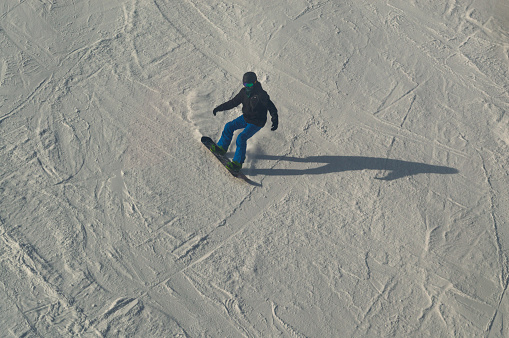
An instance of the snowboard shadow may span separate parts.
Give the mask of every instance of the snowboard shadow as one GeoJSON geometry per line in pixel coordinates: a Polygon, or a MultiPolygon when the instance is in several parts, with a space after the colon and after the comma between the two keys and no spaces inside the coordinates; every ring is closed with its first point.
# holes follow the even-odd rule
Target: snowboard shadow
{"type": "Polygon", "coordinates": [[[420,174],[456,174],[460,171],[450,167],[433,165],[422,163],[392,159],[371,157],[349,156],[312,156],[303,158],[284,156],[260,155],[255,158],[258,160],[263,160],[286,161],[304,163],[315,163],[324,165],[315,168],[303,169],[261,169],[253,168],[249,170],[248,175],[253,176],[259,175],[274,176],[316,175],[361,170],[377,170],[388,171],[385,177],[379,178],[375,176],[375,179],[391,181],[408,176],[420,174]]]}

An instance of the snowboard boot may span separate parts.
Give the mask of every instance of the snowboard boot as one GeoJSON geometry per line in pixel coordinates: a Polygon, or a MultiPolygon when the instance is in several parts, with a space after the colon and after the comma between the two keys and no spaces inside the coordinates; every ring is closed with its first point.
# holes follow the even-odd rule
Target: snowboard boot
{"type": "Polygon", "coordinates": [[[232,172],[237,173],[242,169],[242,163],[239,163],[235,161],[231,161],[226,164],[226,168],[232,172]]]}
{"type": "Polygon", "coordinates": [[[212,145],[211,145],[210,149],[213,153],[221,155],[225,155],[226,154],[226,150],[220,146],[214,144],[212,145]]]}

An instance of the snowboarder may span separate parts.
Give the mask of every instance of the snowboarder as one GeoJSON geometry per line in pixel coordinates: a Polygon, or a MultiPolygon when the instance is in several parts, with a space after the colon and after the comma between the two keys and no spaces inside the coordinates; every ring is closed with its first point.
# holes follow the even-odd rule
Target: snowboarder
{"type": "Polygon", "coordinates": [[[274,131],[278,128],[278,118],[277,109],[267,93],[263,89],[254,72],[248,72],[243,75],[243,84],[244,86],[234,98],[214,108],[213,113],[215,117],[218,111],[229,110],[236,107],[242,103],[242,115],[226,124],[223,130],[221,137],[216,146],[211,147],[212,152],[224,155],[227,151],[233,138],[234,131],[240,129],[244,130],[237,136],[236,143],[236,151],[233,160],[227,164],[227,168],[232,171],[240,171],[245,160],[246,154],[247,140],[257,133],[266,124],[267,118],[267,111],[270,112],[272,125],[271,130],[274,131]]]}

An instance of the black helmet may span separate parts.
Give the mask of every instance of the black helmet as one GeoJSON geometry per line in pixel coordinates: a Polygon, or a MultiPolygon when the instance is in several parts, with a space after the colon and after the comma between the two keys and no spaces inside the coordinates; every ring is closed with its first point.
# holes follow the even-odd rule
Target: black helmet
{"type": "Polygon", "coordinates": [[[255,83],[257,81],[257,77],[255,73],[253,72],[246,72],[243,76],[243,83],[255,83]]]}

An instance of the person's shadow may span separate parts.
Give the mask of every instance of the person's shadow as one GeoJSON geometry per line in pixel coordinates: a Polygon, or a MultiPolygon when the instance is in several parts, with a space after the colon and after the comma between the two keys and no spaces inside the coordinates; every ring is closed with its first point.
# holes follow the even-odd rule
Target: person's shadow
{"type": "Polygon", "coordinates": [[[263,175],[270,176],[318,175],[324,174],[358,170],[381,170],[388,171],[387,176],[380,178],[375,178],[382,180],[393,180],[405,177],[424,173],[435,174],[454,174],[459,173],[459,170],[450,167],[433,165],[422,163],[383,158],[352,156],[313,156],[302,158],[285,156],[279,157],[280,156],[262,155],[256,155],[256,160],[272,160],[287,161],[305,163],[316,163],[324,165],[315,168],[303,169],[263,169],[251,168],[248,173],[249,176],[263,175]]]}

